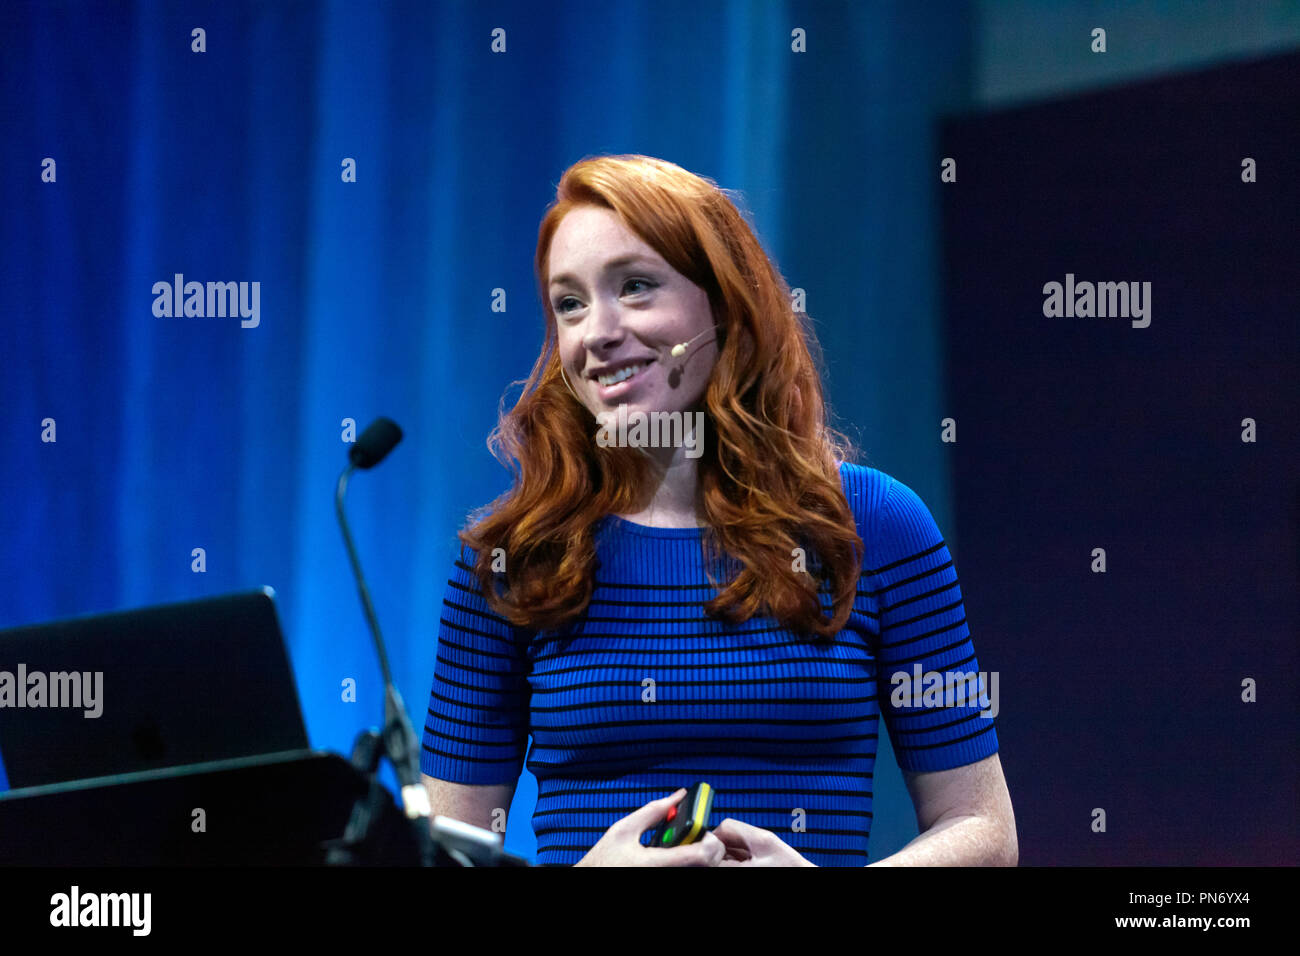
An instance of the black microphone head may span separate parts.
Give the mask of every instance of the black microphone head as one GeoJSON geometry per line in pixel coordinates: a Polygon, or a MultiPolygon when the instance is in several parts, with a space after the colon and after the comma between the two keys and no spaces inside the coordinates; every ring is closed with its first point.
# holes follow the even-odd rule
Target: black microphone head
{"type": "Polygon", "coordinates": [[[367,469],[376,465],[403,439],[402,431],[393,421],[385,417],[379,417],[368,426],[349,450],[350,461],[358,468],[367,469]]]}

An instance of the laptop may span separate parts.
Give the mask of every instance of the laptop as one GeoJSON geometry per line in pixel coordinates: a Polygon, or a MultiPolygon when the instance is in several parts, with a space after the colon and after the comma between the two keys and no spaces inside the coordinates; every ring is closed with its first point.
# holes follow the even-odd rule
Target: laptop
{"type": "Polygon", "coordinates": [[[293,675],[270,586],[257,590],[102,614],[89,615],[0,631],[0,758],[12,789],[309,748],[293,675]]]}

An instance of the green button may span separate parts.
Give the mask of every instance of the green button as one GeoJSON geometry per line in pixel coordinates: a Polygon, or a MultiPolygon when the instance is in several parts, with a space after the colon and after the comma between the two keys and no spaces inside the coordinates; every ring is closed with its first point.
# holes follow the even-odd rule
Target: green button
{"type": "Polygon", "coordinates": [[[674,827],[669,827],[663,834],[662,842],[665,844],[670,844],[673,837],[674,831],[674,827]]]}

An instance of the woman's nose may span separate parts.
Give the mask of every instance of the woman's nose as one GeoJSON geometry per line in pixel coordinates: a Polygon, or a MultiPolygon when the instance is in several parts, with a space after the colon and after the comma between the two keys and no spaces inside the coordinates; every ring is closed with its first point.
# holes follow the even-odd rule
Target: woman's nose
{"type": "Polygon", "coordinates": [[[615,345],[624,335],[621,314],[617,305],[598,303],[591,305],[583,338],[583,345],[589,350],[595,351],[615,345]]]}

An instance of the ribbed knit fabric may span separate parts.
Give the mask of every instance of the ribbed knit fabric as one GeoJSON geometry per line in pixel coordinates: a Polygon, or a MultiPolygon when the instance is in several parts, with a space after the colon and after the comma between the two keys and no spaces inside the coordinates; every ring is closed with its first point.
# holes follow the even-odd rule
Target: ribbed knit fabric
{"type": "Polygon", "coordinates": [[[705,578],[700,528],[647,528],[610,515],[597,526],[598,567],[593,598],[582,618],[562,631],[530,631],[513,627],[489,609],[471,572],[473,554],[464,548],[449,581],[442,609],[435,672],[423,738],[421,769],[433,778],[465,784],[502,784],[517,781],[531,735],[527,766],[538,780],[539,794],[532,820],[538,846],[536,865],[574,865],[618,818],[701,779],[716,789],[710,827],[729,817],[769,830],[818,866],[861,866],[867,863],[879,718],[883,714],[900,768],[912,771],[939,771],[975,762],[998,752],[994,720],[981,715],[978,701],[955,707],[891,703],[892,673],[978,672],[954,564],[930,512],[911,488],[872,467],[841,465],[844,490],[866,550],[852,617],[831,643],[819,645],[764,616],[732,627],[707,618],[701,605],[717,593],[705,578]]]}

